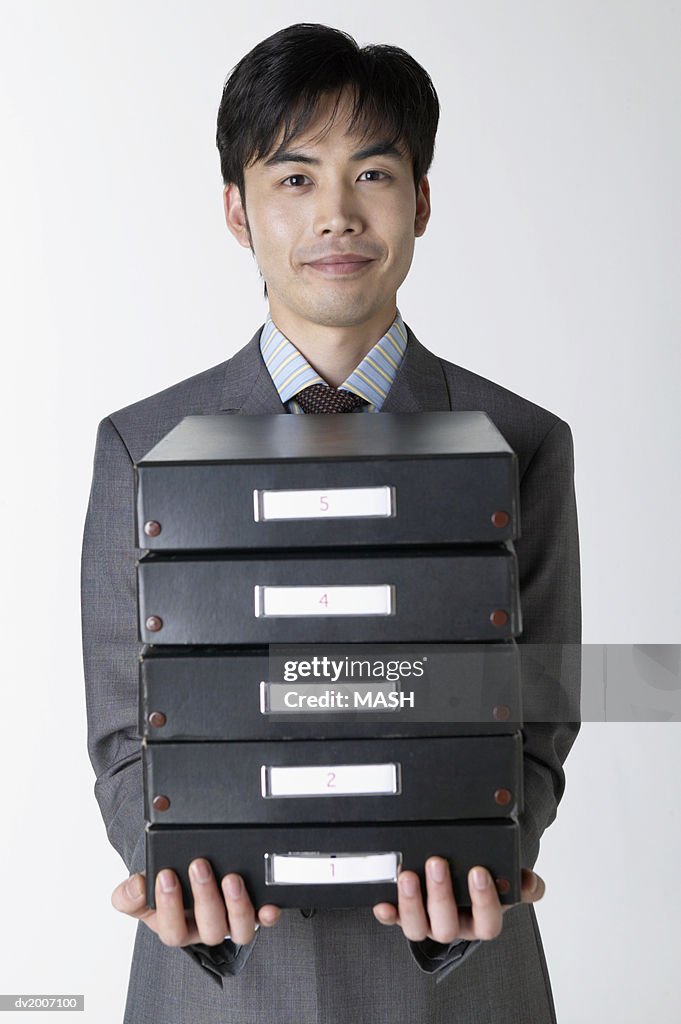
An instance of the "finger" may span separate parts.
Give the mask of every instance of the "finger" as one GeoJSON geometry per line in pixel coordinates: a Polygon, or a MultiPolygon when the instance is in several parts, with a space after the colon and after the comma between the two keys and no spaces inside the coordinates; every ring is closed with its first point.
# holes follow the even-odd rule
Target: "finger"
{"type": "Polygon", "coordinates": [[[164,944],[170,946],[181,946],[189,943],[189,935],[183,903],[182,891],[175,872],[169,869],[164,869],[157,874],[155,886],[156,912],[156,930],[159,937],[164,944]]]}
{"type": "MultiPolygon", "coordinates": [[[[534,903],[541,899],[544,895],[546,886],[543,879],[530,869],[523,868],[521,871],[521,903],[534,903]]],[[[516,903],[502,905],[502,914],[520,904],[516,903]]]]}
{"type": "Polygon", "coordinates": [[[427,907],[427,916],[430,922],[430,937],[434,940],[439,942],[448,943],[459,937],[459,919],[458,910],[453,892],[449,863],[442,857],[430,857],[426,863],[427,907]]]}
{"type": "Polygon", "coordinates": [[[255,933],[255,912],[241,877],[236,874],[229,874],[223,877],[221,886],[227,908],[228,922],[228,932],[235,943],[240,944],[248,944],[253,940],[255,933]]]}
{"type": "Polygon", "coordinates": [[[475,938],[486,940],[494,939],[500,934],[502,927],[502,911],[497,890],[488,871],[481,867],[475,867],[468,873],[468,880],[475,938]]]}
{"type": "Polygon", "coordinates": [[[521,874],[521,902],[533,903],[541,899],[545,892],[545,884],[543,879],[533,871],[523,868],[521,874]]]}
{"type": "Polygon", "coordinates": [[[145,908],[145,882],[144,875],[134,874],[119,884],[112,892],[111,903],[118,911],[135,917],[139,911],[145,908]]]}
{"type": "Polygon", "coordinates": [[[419,876],[413,871],[403,870],[398,877],[398,912],[400,924],[404,935],[412,941],[420,941],[428,936],[429,925],[423,902],[419,876]]]}
{"type": "Polygon", "coordinates": [[[259,907],[258,918],[260,924],[266,927],[270,927],[276,924],[281,919],[281,908],[270,904],[259,907]]]}
{"type": "Polygon", "coordinates": [[[394,905],[387,903],[381,903],[376,905],[372,908],[375,917],[381,924],[388,925],[394,925],[399,923],[399,919],[397,910],[394,905]]]}
{"type": "Polygon", "coordinates": [[[194,901],[194,915],[199,936],[199,941],[208,945],[216,945],[222,942],[228,933],[227,922],[227,912],[222,894],[218,888],[214,873],[208,861],[199,857],[190,864],[189,875],[194,901]]]}
{"type": "Polygon", "coordinates": [[[144,920],[149,924],[149,918],[155,917],[155,911],[146,905],[146,896],[145,875],[138,873],[131,876],[115,888],[111,897],[111,903],[116,910],[134,918],[144,920]]]}

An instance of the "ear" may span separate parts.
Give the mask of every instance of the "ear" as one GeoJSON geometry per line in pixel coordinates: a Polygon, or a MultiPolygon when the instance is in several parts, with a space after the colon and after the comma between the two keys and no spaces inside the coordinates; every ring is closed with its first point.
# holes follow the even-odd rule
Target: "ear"
{"type": "Polygon", "coordinates": [[[233,182],[224,188],[223,197],[226,225],[231,233],[243,247],[251,249],[252,247],[247,218],[238,187],[233,182]]]}
{"type": "Polygon", "coordinates": [[[423,176],[420,181],[418,191],[416,197],[416,208],[414,228],[416,238],[423,235],[430,217],[431,212],[430,197],[430,188],[427,176],[423,176]]]}

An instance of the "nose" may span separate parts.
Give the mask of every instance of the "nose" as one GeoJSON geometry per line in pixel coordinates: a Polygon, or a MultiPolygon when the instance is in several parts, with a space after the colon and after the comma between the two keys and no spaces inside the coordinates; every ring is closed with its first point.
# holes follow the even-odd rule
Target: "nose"
{"type": "Polygon", "coordinates": [[[357,199],[353,193],[352,188],[343,183],[338,183],[323,189],[319,188],[317,195],[317,201],[314,217],[314,234],[321,236],[327,233],[341,235],[347,232],[359,235],[364,229],[364,223],[357,199]]]}

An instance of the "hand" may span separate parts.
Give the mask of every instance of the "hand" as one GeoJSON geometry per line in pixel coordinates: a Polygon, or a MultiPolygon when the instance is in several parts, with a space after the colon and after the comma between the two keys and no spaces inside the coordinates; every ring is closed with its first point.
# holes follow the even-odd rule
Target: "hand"
{"type": "MultiPolygon", "coordinates": [[[[431,857],[426,863],[427,911],[424,907],[419,876],[413,871],[404,870],[398,876],[398,909],[388,902],[373,906],[374,915],[380,923],[388,925],[398,924],[408,939],[418,941],[428,938],[441,943],[450,943],[458,939],[494,939],[501,933],[503,914],[515,904],[501,906],[496,886],[488,871],[480,867],[472,868],[467,878],[471,897],[471,909],[459,911],[454,898],[448,862],[442,857],[431,857]],[[484,884],[482,888],[477,888],[475,881],[478,871],[484,884]]],[[[546,887],[542,878],[524,867],[521,874],[521,902],[532,903],[542,898],[546,887]]]]}
{"type": "MultiPolygon", "coordinates": [[[[213,870],[207,860],[200,858],[190,863],[189,876],[194,902],[194,911],[184,909],[181,888],[175,872],[167,868],[157,873],[155,889],[156,911],[146,906],[144,874],[134,874],[115,888],[110,899],[115,909],[134,918],[141,919],[167,946],[183,946],[196,943],[219,945],[228,934],[236,944],[249,944],[254,937],[256,928],[255,911],[241,877],[235,873],[223,876],[220,892],[213,870]]],[[[257,915],[259,924],[268,927],[276,924],[282,912],[277,906],[267,904],[260,908],[257,915]]]]}

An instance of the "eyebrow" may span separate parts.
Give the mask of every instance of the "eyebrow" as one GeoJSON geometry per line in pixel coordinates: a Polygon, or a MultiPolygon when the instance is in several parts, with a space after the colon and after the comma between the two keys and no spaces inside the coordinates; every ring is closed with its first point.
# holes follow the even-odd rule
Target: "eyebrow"
{"type": "MultiPolygon", "coordinates": [[[[376,156],[390,156],[399,160],[403,160],[403,154],[393,145],[385,141],[380,141],[357,151],[351,155],[350,159],[357,162],[376,156]]],[[[303,153],[290,150],[277,152],[265,161],[265,166],[277,165],[285,163],[298,163],[314,165],[318,165],[322,162],[317,158],[312,157],[303,153]]]]}

